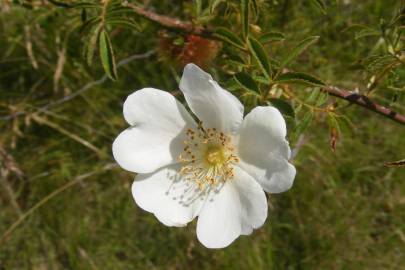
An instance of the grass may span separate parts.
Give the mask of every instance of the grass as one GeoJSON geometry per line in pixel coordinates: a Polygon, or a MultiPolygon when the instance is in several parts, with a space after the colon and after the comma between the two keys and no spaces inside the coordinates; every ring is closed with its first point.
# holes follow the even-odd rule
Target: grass
{"type": "MultiPolygon", "coordinates": [[[[178,89],[177,80],[181,73],[169,63],[159,61],[156,52],[119,67],[117,83],[106,80],[93,85],[70,100],[44,109],[52,101],[63,99],[102,77],[103,73],[98,60],[91,66],[86,65],[81,54],[81,36],[74,32],[64,44],[70,25],[63,10],[50,6],[29,10],[14,5],[7,12],[4,5],[0,18],[0,111],[2,118],[19,111],[27,113],[0,122],[1,185],[0,192],[0,238],[20,217],[21,221],[0,243],[0,269],[272,269],[404,269],[405,221],[405,170],[401,168],[386,168],[384,162],[403,159],[405,154],[404,127],[364,109],[341,103],[341,113],[350,118],[354,128],[344,129],[334,153],[329,146],[329,129],[322,114],[317,114],[309,129],[303,134],[304,142],[294,162],[298,172],[293,188],[285,193],[269,196],[270,213],[265,225],[250,236],[242,236],[228,248],[221,250],[208,250],[197,242],[194,222],[185,228],[167,228],[134,204],[130,191],[134,175],[112,165],[111,144],[116,135],[126,127],[121,112],[123,99],[134,90],[149,86],[172,91],[178,89]],[[55,89],[55,72],[64,45],[66,59],[62,74],[55,89]]],[[[352,88],[365,86],[368,78],[363,71],[349,71],[349,66],[359,58],[368,56],[377,39],[354,40],[353,33],[341,30],[354,23],[378,25],[380,18],[390,19],[396,7],[396,1],[369,0],[328,5],[328,12],[325,16],[300,1],[283,8],[283,1],[278,5],[269,3],[269,13],[261,18],[261,26],[283,31],[287,36],[286,42],[270,49],[275,56],[285,54],[295,41],[310,35],[321,35],[320,42],[296,61],[293,68],[305,72],[312,72],[329,83],[352,88]]],[[[112,39],[118,61],[154,49],[156,26],[147,26],[148,31],[137,33],[129,31],[115,31],[112,39]]],[[[400,95],[391,105],[403,110],[404,97],[400,95]]],[[[377,89],[383,98],[389,98],[393,93],[382,86],[377,89]]],[[[170,5],[167,1],[158,8],[160,12],[170,14],[170,5]]],[[[211,69],[219,69],[221,62],[219,58],[211,69]]],[[[405,74],[399,74],[400,78],[404,83],[405,74]]],[[[301,92],[303,99],[308,94],[301,92]]]]}

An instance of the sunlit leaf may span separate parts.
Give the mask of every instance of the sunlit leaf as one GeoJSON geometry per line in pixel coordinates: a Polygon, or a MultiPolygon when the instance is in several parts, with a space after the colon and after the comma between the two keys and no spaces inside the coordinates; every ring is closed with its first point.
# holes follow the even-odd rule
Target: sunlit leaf
{"type": "Polygon", "coordinates": [[[308,110],[300,121],[299,121],[294,130],[294,137],[297,138],[298,138],[298,136],[305,132],[312,122],[314,114],[313,113],[310,109],[309,112],[308,110]]]}
{"type": "Polygon", "coordinates": [[[280,32],[270,31],[272,32],[268,32],[260,36],[259,39],[260,42],[265,43],[275,41],[283,41],[285,38],[284,34],[280,32]]]}
{"type": "Polygon", "coordinates": [[[281,74],[275,80],[276,83],[286,83],[301,84],[309,86],[325,86],[325,83],[323,82],[319,79],[311,75],[305,73],[297,72],[289,72],[281,74]]]}
{"type": "Polygon", "coordinates": [[[370,28],[366,28],[368,29],[364,29],[358,32],[356,32],[355,37],[355,39],[358,39],[371,36],[379,36],[381,35],[380,31],[370,28]]]}
{"type": "Polygon", "coordinates": [[[319,36],[312,36],[307,38],[306,38],[298,43],[290,53],[284,58],[282,62],[282,66],[284,67],[290,62],[294,59],[304,51],[311,45],[317,42],[319,38],[319,36]]]}
{"type": "Polygon", "coordinates": [[[264,75],[269,79],[270,79],[270,66],[269,62],[268,57],[263,47],[260,43],[260,42],[255,39],[251,37],[249,37],[248,42],[249,49],[262,70],[264,75]]]}
{"type": "Polygon", "coordinates": [[[94,52],[97,44],[97,40],[98,40],[101,28],[101,24],[97,25],[91,30],[90,36],[86,44],[85,45],[85,55],[88,65],[91,65],[93,61],[94,52]]]}
{"type": "Polygon", "coordinates": [[[107,32],[104,30],[102,30],[99,36],[99,48],[101,60],[104,69],[106,73],[112,80],[116,80],[117,78],[116,67],[113,50],[112,45],[107,32]]]}

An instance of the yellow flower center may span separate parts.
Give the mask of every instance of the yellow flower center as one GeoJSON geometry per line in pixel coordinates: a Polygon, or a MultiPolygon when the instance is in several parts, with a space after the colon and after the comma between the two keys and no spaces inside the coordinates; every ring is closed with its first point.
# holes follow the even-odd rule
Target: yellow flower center
{"type": "Polygon", "coordinates": [[[225,154],[225,148],[220,145],[208,145],[206,150],[205,153],[205,158],[207,163],[212,166],[220,166],[225,163],[226,159],[225,154]]]}
{"type": "Polygon", "coordinates": [[[239,158],[235,155],[230,136],[226,135],[222,132],[218,132],[215,128],[211,129],[204,129],[201,122],[196,130],[192,129],[188,129],[186,133],[188,138],[184,142],[184,148],[182,153],[179,157],[180,162],[183,164],[180,173],[184,175],[185,179],[195,182],[202,191],[209,187],[218,185],[225,182],[229,179],[232,179],[234,175],[233,170],[233,165],[239,162],[239,158]]]}

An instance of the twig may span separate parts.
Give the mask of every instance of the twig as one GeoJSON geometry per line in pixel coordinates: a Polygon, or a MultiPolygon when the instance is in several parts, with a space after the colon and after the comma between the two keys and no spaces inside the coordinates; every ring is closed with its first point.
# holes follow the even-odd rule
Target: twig
{"type": "Polygon", "coordinates": [[[7,229],[0,239],[0,243],[4,242],[13,231],[28,217],[36,210],[61,193],[66,190],[84,180],[90,177],[113,169],[119,166],[115,163],[109,163],[102,167],[101,169],[84,174],[78,176],[69,182],[55,190],[46,196],[33,206],[27,211],[23,214],[7,229]]]}
{"type": "Polygon", "coordinates": [[[332,86],[323,88],[323,90],[327,92],[331,95],[348,101],[353,104],[355,104],[384,116],[392,120],[401,124],[405,124],[405,115],[396,112],[390,108],[385,107],[376,103],[372,101],[366,96],[355,92],[342,89],[332,86]]]}
{"type": "MultiPolygon", "coordinates": [[[[378,104],[370,100],[367,96],[359,94],[355,92],[346,90],[333,86],[332,86],[322,88],[331,95],[345,100],[353,104],[355,104],[384,116],[398,123],[405,125],[405,115],[396,112],[392,109],[378,104]]],[[[127,4],[128,7],[132,8],[133,11],[139,15],[164,27],[185,32],[207,37],[208,36],[212,38],[213,34],[210,30],[203,27],[196,27],[190,22],[182,21],[176,18],[160,15],[137,6],[132,4],[127,4]]]]}
{"type": "MultiPolygon", "coordinates": [[[[97,80],[88,83],[81,88],[77,91],[58,100],[50,103],[42,107],[38,108],[37,112],[43,112],[47,111],[51,108],[69,101],[73,99],[87,91],[97,85],[99,85],[107,81],[108,77],[105,73],[104,75],[97,80]]],[[[135,60],[144,59],[149,57],[155,53],[153,49],[141,54],[136,54],[122,60],[117,63],[117,68],[121,67],[135,60]]],[[[0,120],[6,121],[30,113],[26,111],[20,111],[13,114],[4,117],[0,117],[0,120]]]]}
{"type": "Polygon", "coordinates": [[[160,25],[171,29],[206,37],[212,37],[212,31],[200,26],[195,26],[192,22],[183,21],[179,19],[167,16],[158,14],[148,10],[142,8],[136,5],[129,3],[125,3],[124,5],[132,9],[134,12],[143,17],[160,25]]]}

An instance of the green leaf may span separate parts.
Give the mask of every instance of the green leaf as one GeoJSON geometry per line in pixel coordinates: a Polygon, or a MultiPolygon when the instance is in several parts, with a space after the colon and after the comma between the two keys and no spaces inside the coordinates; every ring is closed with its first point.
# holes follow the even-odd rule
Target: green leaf
{"type": "Polygon", "coordinates": [[[116,68],[114,56],[112,45],[107,32],[104,30],[102,30],[99,36],[99,48],[101,60],[104,69],[109,78],[116,81],[117,77],[116,68]]]}
{"type": "Polygon", "coordinates": [[[280,32],[270,31],[272,32],[268,32],[260,36],[259,39],[260,42],[265,43],[275,41],[283,41],[285,38],[284,34],[280,32]]]}
{"type": "Polygon", "coordinates": [[[290,83],[301,84],[309,86],[325,86],[326,84],[319,79],[308,74],[299,72],[288,72],[280,75],[275,79],[275,83],[290,83]]]}
{"type": "Polygon", "coordinates": [[[303,117],[299,122],[295,128],[293,134],[294,132],[294,137],[297,138],[303,133],[305,132],[312,122],[314,114],[313,113],[310,109],[303,117]]]}
{"type": "Polygon", "coordinates": [[[135,22],[134,21],[123,18],[117,18],[115,17],[107,20],[107,24],[112,25],[118,26],[130,29],[133,29],[137,31],[140,31],[140,26],[135,22]]]}
{"type": "Polygon", "coordinates": [[[194,1],[195,3],[195,8],[197,16],[200,16],[202,12],[202,0],[196,0],[194,1]]]}
{"type": "Polygon", "coordinates": [[[266,77],[266,78],[270,79],[270,66],[269,62],[268,57],[263,47],[260,42],[255,39],[251,37],[249,37],[248,42],[248,46],[253,56],[258,63],[263,72],[263,73],[266,77]]]}
{"type": "Polygon", "coordinates": [[[380,36],[381,34],[381,32],[377,30],[371,28],[367,28],[360,31],[356,32],[355,37],[355,39],[359,39],[370,36],[380,36]]]}
{"type": "Polygon", "coordinates": [[[256,81],[263,84],[269,85],[269,80],[266,78],[262,76],[258,75],[254,75],[253,78],[256,81]]]}
{"type": "Polygon", "coordinates": [[[324,14],[326,14],[326,5],[323,0],[311,0],[311,4],[314,6],[320,11],[324,14]]]}
{"type": "Polygon", "coordinates": [[[89,19],[82,24],[79,29],[79,33],[80,31],[81,33],[87,31],[87,30],[92,28],[94,25],[98,24],[101,20],[101,18],[97,16],[98,17],[94,17],[89,19]]]}
{"type": "Polygon", "coordinates": [[[304,51],[311,45],[318,41],[319,37],[320,36],[313,36],[306,38],[298,43],[290,53],[283,59],[282,63],[282,67],[284,67],[290,62],[304,51]]]}
{"type": "Polygon", "coordinates": [[[242,20],[243,36],[246,37],[248,36],[249,30],[249,0],[241,0],[241,12],[242,20]]]}
{"type": "Polygon", "coordinates": [[[260,91],[256,83],[252,78],[251,76],[246,73],[242,72],[235,74],[234,77],[237,83],[241,86],[247,90],[252,91],[258,94],[260,94],[260,91]]]}
{"type": "Polygon", "coordinates": [[[56,6],[64,8],[71,8],[74,6],[69,3],[65,3],[60,1],[52,0],[48,0],[50,3],[56,6]]]}
{"type": "Polygon", "coordinates": [[[79,2],[81,3],[77,3],[73,4],[73,7],[76,8],[100,8],[100,5],[96,3],[88,2],[79,2]]]}
{"type": "Polygon", "coordinates": [[[212,0],[211,2],[210,0],[209,6],[209,10],[211,14],[213,13],[217,6],[221,3],[225,1],[226,0],[212,0]]]}
{"type": "Polygon", "coordinates": [[[330,128],[331,130],[332,128],[336,130],[338,135],[342,133],[341,132],[340,126],[337,119],[336,118],[333,113],[328,113],[327,118],[327,119],[328,124],[330,128]]]}
{"type": "Polygon", "coordinates": [[[229,43],[232,45],[241,49],[245,49],[243,41],[236,35],[232,32],[225,28],[217,28],[214,33],[213,35],[218,38],[225,42],[229,43]]]}
{"type": "Polygon", "coordinates": [[[278,109],[282,114],[295,118],[295,113],[293,108],[290,103],[282,99],[276,98],[270,98],[269,101],[272,105],[278,109]]]}
{"type": "Polygon", "coordinates": [[[89,38],[86,44],[85,45],[85,55],[88,65],[91,65],[93,61],[94,52],[96,47],[100,32],[101,28],[101,24],[97,24],[92,30],[89,38]]]}
{"type": "Polygon", "coordinates": [[[257,0],[251,0],[253,8],[252,10],[254,13],[254,17],[255,15],[256,19],[259,14],[259,9],[258,5],[257,0]]]}

